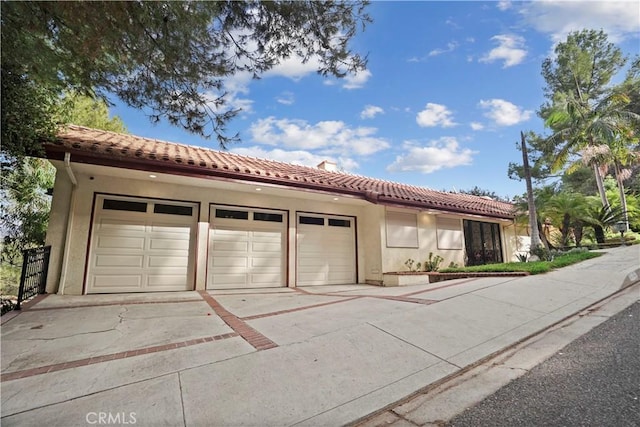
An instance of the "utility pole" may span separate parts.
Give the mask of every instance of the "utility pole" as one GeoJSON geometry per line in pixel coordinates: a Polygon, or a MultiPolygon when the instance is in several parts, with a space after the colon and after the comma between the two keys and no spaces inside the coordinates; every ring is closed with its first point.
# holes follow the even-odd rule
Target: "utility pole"
{"type": "Polygon", "coordinates": [[[531,234],[530,253],[533,254],[535,249],[539,247],[541,243],[539,234],[537,217],[534,199],[531,175],[526,144],[526,138],[524,132],[521,131],[521,146],[523,158],[523,166],[527,191],[527,198],[529,214],[529,221],[531,229],[531,234]]]}

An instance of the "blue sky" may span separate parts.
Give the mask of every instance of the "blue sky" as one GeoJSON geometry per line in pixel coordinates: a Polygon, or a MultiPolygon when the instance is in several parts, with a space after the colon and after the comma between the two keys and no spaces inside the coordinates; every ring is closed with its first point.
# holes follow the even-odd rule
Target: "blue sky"
{"type": "MultiPolygon", "coordinates": [[[[477,186],[507,198],[526,192],[524,182],[510,180],[507,176],[508,162],[521,162],[521,154],[516,148],[521,130],[545,131],[536,113],[542,103],[544,82],[540,74],[542,61],[552,54],[555,43],[565,40],[568,32],[585,28],[603,29],[625,54],[632,56],[640,52],[640,5],[637,1],[605,1],[465,2],[459,1],[373,2],[368,9],[374,21],[353,40],[353,49],[369,57],[368,71],[342,79],[324,78],[316,74],[314,62],[303,64],[294,59],[282,63],[259,80],[253,80],[247,75],[238,75],[228,80],[229,104],[244,109],[228,126],[229,135],[239,131],[242,142],[232,145],[230,152],[312,166],[326,159],[334,161],[346,172],[441,190],[467,190],[477,186]]],[[[217,149],[217,141],[200,138],[164,123],[152,124],[143,113],[117,103],[110,112],[121,117],[131,134],[217,149]]]]}

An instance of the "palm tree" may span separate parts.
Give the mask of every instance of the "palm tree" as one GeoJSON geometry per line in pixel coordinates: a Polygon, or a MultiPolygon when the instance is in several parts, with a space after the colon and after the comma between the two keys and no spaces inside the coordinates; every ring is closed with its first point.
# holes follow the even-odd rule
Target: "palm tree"
{"type": "Polygon", "coordinates": [[[560,192],[551,197],[545,205],[545,212],[546,216],[551,218],[553,225],[557,227],[561,234],[560,244],[564,247],[569,246],[571,235],[575,230],[576,223],[581,228],[577,236],[573,235],[576,239],[576,245],[578,245],[582,237],[581,218],[585,217],[586,203],[584,196],[580,194],[571,192],[560,192]]]}
{"type": "Polygon", "coordinates": [[[582,220],[593,228],[597,243],[605,243],[605,230],[611,227],[624,218],[624,214],[620,206],[606,207],[600,205],[597,199],[593,199],[587,198],[587,207],[582,220]]]}
{"type": "MultiPolygon", "coordinates": [[[[599,194],[604,208],[609,205],[603,182],[603,176],[608,169],[609,164],[626,164],[631,157],[627,154],[633,151],[631,147],[633,142],[633,130],[640,126],[640,115],[628,110],[630,98],[623,93],[613,92],[605,97],[592,107],[587,100],[577,99],[572,95],[561,94],[557,96],[546,121],[547,125],[557,131],[547,139],[555,146],[555,158],[551,169],[557,171],[566,165],[570,159],[580,155],[585,162],[593,167],[599,194]]],[[[623,194],[622,179],[618,178],[619,185],[623,194]]],[[[571,172],[573,168],[568,168],[567,173],[571,172]]]]}

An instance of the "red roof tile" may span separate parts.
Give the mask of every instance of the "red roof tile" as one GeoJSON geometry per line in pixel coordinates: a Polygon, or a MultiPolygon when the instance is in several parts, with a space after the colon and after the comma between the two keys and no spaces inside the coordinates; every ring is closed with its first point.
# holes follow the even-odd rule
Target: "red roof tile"
{"type": "Polygon", "coordinates": [[[280,184],[285,186],[353,195],[375,203],[404,206],[421,209],[431,209],[501,218],[514,218],[514,208],[512,204],[466,194],[444,192],[340,172],[332,172],[320,169],[270,160],[254,158],[221,151],[99,130],[73,125],[69,125],[60,131],[56,141],[44,145],[50,159],[61,159],[65,152],[71,152],[73,161],[132,169],[196,176],[213,177],[280,184]]]}

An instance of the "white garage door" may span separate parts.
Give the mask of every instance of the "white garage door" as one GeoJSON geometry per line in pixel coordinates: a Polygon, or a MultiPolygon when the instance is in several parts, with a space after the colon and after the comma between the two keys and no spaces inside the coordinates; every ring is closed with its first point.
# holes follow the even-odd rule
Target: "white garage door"
{"type": "Polygon", "coordinates": [[[207,289],[280,287],[285,285],[285,268],[286,238],[286,213],[282,211],[270,211],[238,207],[212,207],[210,222],[211,226],[209,244],[207,289]]]}
{"type": "Polygon", "coordinates": [[[98,196],[96,202],[93,227],[87,291],[93,293],[148,292],[159,291],[175,291],[192,289],[191,268],[197,213],[197,206],[193,204],[165,201],[98,196]]]}
{"type": "Polygon", "coordinates": [[[355,222],[353,218],[322,215],[299,214],[297,220],[297,286],[335,284],[352,284],[356,282],[355,222]]]}

